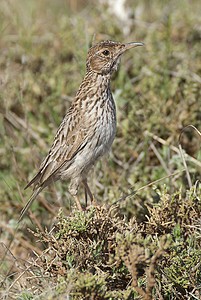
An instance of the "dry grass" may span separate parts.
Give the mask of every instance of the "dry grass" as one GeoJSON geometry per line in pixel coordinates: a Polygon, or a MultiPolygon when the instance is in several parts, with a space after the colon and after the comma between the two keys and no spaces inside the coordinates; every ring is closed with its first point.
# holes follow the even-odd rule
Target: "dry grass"
{"type": "MultiPolygon", "coordinates": [[[[120,293],[118,297],[135,299],[151,295],[157,299],[199,299],[200,275],[199,253],[200,241],[200,184],[195,182],[200,179],[200,137],[193,128],[189,127],[181,133],[184,127],[191,124],[200,130],[201,115],[200,111],[201,55],[200,44],[201,30],[199,1],[171,1],[167,2],[126,1],[125,11],[121,10],[121,17],[115,16],[114,11],[105,4],[95,4],[91,1],[49,1],[2,0],[0,4],[0,158],[1,250],[1,293],[8,298],[29,299],[51,295],[61,299],[65,293],[74,293],[74,297],[81,297],[79,293],[90,293],[95,296],[115,298],[115,293],[120,293]],[[27,219],[15,230],[20,211],[31,193],[22,189],[35,173],[51,144],[55,133],[77,90],[85,72],[85,59],[87,51],[95,35],[96,42],[107,38],[119,41],[140,41],[147,45],[124,56],[120,69],[113,77],[112,87],[117,106],[118,125],[117,134],[110,156],[98,163],[91,175],[89,182],[100,209],[111,226],[118,226],[107,211],[103,207],[108,207],[119,199],[148,184],[185,168],[187,170],[167,178],[118,202],[118,216],[121,225],[123,215],[132,241],[128,242],[128,249],[124,249],[124,239],[113,241],[115,256],[114,261],[122,260],[123,272],[110,269],[110,276],[121,273],[125,275],[126,287],[111,289],[105,269],[101,275],[89,269],[96,266],[97,261],[90,261],[89,253],[82,249],[84,259],[88,259],[86,265],[86,275],[73,267],[70,274],[66,265],[61,278],[47,278],[45,266],[40,263],[46,259],[45,251],[53,243],[54,233],[49,231],[62,206],[64,216],[68,216],[71,221],[79,219],[72,214],[73,201],[67,190],[66,183],[59,183],[45,190],[43,194],[37,198],[27,219]],[[38,233],[44,243],[39,243],[36,236],[26,229],[35,231],[35,227],[39,228],[38,233]],[[186,167],[184,164],[178,141],[185,151],[186,167]],[[131,229],[129,223],[134,217],[136,221],[134,227],[137,231],[131,229]],[[142,258],[142,265],[132,262],[142,258]],[[124,250],[129,252],[125,259],[124,250]],[[122,19],[123,14],[127,15],[127,19],[122,19]],[[136,234],[141,231],[141,238],[136,234]],[[55,287],[51,292],[49,286],[55,287]],[[146,257],[146,250],[150,255],[146,257]]],[[[104,256],[100,264],[105,264],[109,258],[104,256]]],[[[80,187],[80,198],[84,200],[84,192],[80,187]]],[[[93,217],[96,225],[98,210],[93,217]]],[[[126,229],[122,227],[119,233],[123,234],[126,229]]],[[[58,234],[61,224],[55,227],[58,234]]],[[[53,252],[51,260],[57,252],[53,252]]],[[[78,258],[77,250],[73,249],[78,258]]],[[[85,239],[86,246],[89,240],[85,239]]]]}

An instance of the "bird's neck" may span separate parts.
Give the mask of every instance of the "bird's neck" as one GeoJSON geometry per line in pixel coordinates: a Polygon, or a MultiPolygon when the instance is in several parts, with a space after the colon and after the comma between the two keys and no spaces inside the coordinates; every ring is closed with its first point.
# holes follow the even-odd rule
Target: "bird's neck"
{"type": "Polygon", "coordinates": [[[91,96],[89,95],[93,96],[93,94],[98,93],[100,94],[106,91],[110,91],[110,84],[111,74],[102,75],[91,71],[90,71],[88,72],[87,72],[81,84],[76,96],[86,95],[91,96]]]}

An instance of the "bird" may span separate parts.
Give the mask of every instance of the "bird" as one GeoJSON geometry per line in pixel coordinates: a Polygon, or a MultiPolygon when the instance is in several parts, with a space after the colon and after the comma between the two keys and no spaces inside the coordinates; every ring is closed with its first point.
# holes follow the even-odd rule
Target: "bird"
{"type": "Polygon", "coordinates": [[[47,186],[58,180],[65,180],[70,179],[69,191],[74,198],[79,210],[83,210],[78,195],[78,188],[81,182],[84,184],[86,192],[93,202],[93,196],[87,182],[87,175],[97,161],[109,151],[115,137],[117,124],[116,117],[116,108],[110,86],[112,72],[117,71],[120,62],[120,58],[123,53],[132,48],[145,45],[143,43],[135,42],[123,43],[107,40],[92,46],[89,50],[86,59],[86,74],[79,88],[71,105],[57,131],[52,145],[47,156],[43,161],[37,173],[30,182],[26,185],[25,190],[33,184],[33,193],[20,214],[19,222],[23,219],[38,194],[47,186]]]}

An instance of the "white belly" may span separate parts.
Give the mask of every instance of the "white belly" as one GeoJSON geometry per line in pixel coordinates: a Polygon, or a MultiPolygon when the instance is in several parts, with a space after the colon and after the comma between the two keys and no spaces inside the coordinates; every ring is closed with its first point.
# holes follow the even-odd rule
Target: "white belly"
{"type": "Polygon", "coordinates": [[[112,144],[115,137],[116,131],[116,114],[115,109],[108,112],[108,114],[102,114],[100,119],[96,126],[92,126],[89,129],[89,138],[86,144],[83,149],[78,152],[74,158],[72,164],[66,168],[64,164],[61,170],[60,175],[63,179],[80,177],[80,178],[85,178],[90,169],[93,167],[96,162],[110,150],[112,144]]]}

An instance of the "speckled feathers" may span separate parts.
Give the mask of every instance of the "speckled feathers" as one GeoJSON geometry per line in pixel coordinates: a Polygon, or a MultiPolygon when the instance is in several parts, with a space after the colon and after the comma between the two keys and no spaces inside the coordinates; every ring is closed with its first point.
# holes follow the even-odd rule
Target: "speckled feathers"
{"type": "Polygon", "coordinates": [[[73,102],[57,131],[54,141],[47,156],[42,163],[38,172],[34,178],[29,182],[26,188],[33,184],[36,191],[31,198],[22,212],[21,218],[22,218],[40,191],[46,186],[54,181],[61,179],[71,179],[69,190],[74,197],[79,208],[81,208],[77,194],[79,183],[83,182],[91,198],[91,193],[86,182],[87,174],[99,158],[101,158],[110,148],[114,139],[116,131],[116,110],[110,87],[110,81],[111,75],[118,67],[120,60],[120,55],[128,49],[142,45],[139,43],[131,43],[123,44],[111,41],[104,41],[92,47],[87,54],[86,65],[86,74],[80,86],[73,102]]]}

